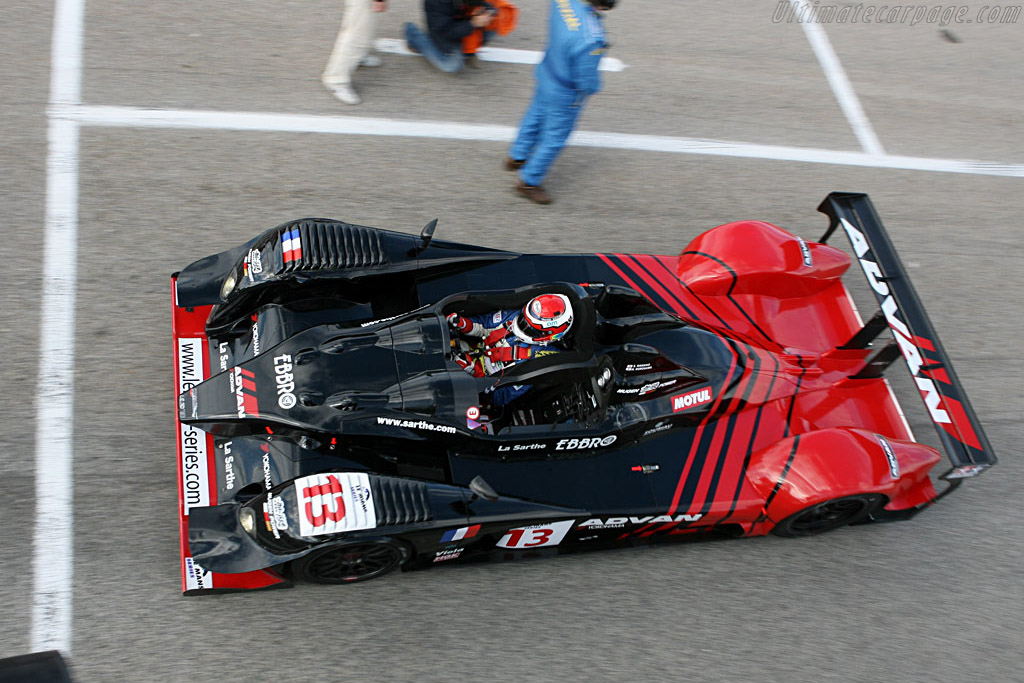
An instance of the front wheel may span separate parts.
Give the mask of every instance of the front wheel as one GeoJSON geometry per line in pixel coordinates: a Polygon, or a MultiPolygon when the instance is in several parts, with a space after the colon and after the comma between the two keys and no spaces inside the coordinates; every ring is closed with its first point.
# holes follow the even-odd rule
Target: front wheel
{"type": "Polygon", "coordinates": [[[289,568],[289,573],[295,580],[323,584],[338,584],[369,580],[383,575],[397,568],[408,556],[408,550],[398,542],[390,540],[379,540],[354,543],[323,548],[291,562],[289,568]]]}
{"type": "Polygon", "coordinates": [[[816,535],[862,521],[886,502],[885,496],[877,494],[859,494],[826,501],[800,511],[781,521],[772,531],[775,535],[786,537],[798,537],[816,535]]]}

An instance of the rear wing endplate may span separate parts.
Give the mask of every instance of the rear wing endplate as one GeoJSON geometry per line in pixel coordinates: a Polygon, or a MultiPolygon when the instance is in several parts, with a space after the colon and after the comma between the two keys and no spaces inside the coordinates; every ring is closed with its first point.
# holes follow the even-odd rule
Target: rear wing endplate
{"type": "Polygon", "coordinates": [[[867,194],[832,192],[817,209],[829,217],[830,226],[819,242],[825,242],[839,227],[843,228],[880,307],[880,311],[858,336],[873,336],[887,325],[895,341],[876,355],[880,363],[890,361],[901,354],[917,386],[952,467],[941,476],[952,483],[964,478],[976,476],[997,462],[995,454],[968,399],[947,355],[896,251],[867,194]]]}

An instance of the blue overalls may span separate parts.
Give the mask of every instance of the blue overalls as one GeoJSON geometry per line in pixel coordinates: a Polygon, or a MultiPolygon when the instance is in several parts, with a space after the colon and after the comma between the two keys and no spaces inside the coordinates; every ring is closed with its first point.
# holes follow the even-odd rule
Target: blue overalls
{"type": "Polygon", "coordinates": [[[580,0],[553,0],[549,24],[549,44],[543,60],[535,69],[537,84],[533,99],[521,123],[519,133],[508,154],[513,160],[528,160],[519,170],[519,178],[529,185],[539,185],[553,162],[563,148],[577,121],[586,98],[600,90],[601,82],[598,67],[601,57],[607,46],[605,35],[598,12],[589,4],[580,0]]]}

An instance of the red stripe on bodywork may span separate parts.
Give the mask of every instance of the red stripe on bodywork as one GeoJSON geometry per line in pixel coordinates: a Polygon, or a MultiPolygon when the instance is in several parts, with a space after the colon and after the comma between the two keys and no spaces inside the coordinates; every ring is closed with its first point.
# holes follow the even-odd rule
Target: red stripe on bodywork
{"type": "MultiPolygon", "coordinates": [[[[730,367],[721,386],[720,390],[709,411],[698,426],[682,473],[676,487],[672,501],[666,514],[674,514],[678,507],[679,501],[700,443],[706,426],[718,409],[736,370],[738,366],[738,356],[730,344],[729,346],[732,356],[730,367]]],[[[717,428],[717,422],[712,428],[717,428]]]]}
{"type": "Polygon", "coordinates": [[[971,421],[960,402],[948,397],[943,397],[943,404],[953,423],[940,423],[944,430],[960,442],[975,449],[982,450],[978,437],[974,430],[971,421]]]}
{"type": "Polygon", "coordinates": [[[930,351],[935,351],[935,348],[933,344],[929,339],[917,336],[914,336],[914,342],[919,348],[924,349],[930,351]]]}
{"type": "Polygon", "coordinates": [[[600,259],[631,287],[642,294],[649,299],[653,301],[648,293],[643,291],[643,288],[638,285],[635,281],[628,276],[605,254],[597,254],[598,258],[600,259]]]}
{"type": "MultiPolygon", "coordinates": [[[[623,263],[646,283],[668,303],[676,313],[683,314],[688,314],[688,312],[679,300],[678,296],[667,290],[665,285],[659,281],[640,265],[642,259],[651,259],[651,257],[624,255],[618,255],[623,261],[623,263]]],[[[678,287],[678,283],[673,279],[673,283],[678,287]]]]}

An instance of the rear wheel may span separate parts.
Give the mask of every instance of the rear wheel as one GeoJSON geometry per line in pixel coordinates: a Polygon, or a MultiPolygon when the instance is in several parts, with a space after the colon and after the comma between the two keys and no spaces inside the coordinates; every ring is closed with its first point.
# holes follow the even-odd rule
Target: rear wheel
{"type": "Polygon", "coordinates": [[[313,552],[290,563],[289,572],[293,579],[307,582],[325,584],[337,584],[368,580],[381,576],[397,568],[408,556],[407,548],[394,540],[378,540],[328,547],[313,552]]]}
{"type": "Polygon", "coordinates": [[[783,520],[772,530],[774,534],[785,537],[799,537],[819,534],[862,521],[885,502],[885,496],[877,494],[859,494],[826,501],[800,511],[783,520]]]}

